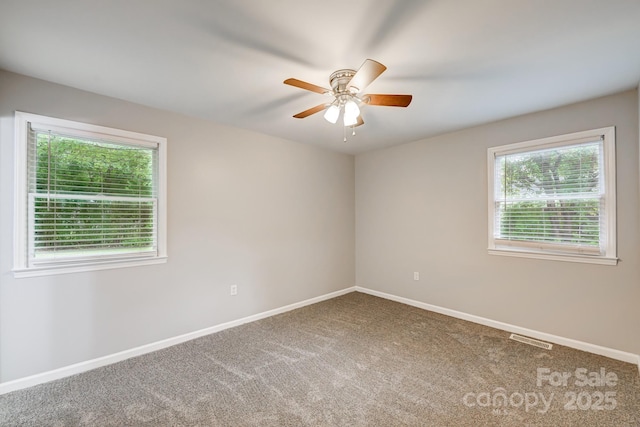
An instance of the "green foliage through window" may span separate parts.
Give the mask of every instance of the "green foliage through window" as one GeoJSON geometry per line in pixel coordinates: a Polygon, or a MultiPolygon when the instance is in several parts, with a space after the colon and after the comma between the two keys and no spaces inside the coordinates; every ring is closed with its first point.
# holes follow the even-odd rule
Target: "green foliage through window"
{"type": "Polygon", "coordinates": [[[602,210],[601,154],[602,142],[590,142],[582,144],[501,156],[496,156],[495,171],[496,182],[495,193],[497,217],[496,231],[498,239],[553,243],[557,244],[589,246],[596,248],[600,246],[600,227],[602,210]]]}
{"type": "Polygon", "coordinates": [[[137,146],[85,139],[33,131],[33,143],[30,150],[31,162],[29,185],[32,208],[33,257],[46,259],[52,256],[86,256],[151,251],[155,250],[156,232],[155,218],[157,198],[154,182],[157,154],[155,149],[137,146]]]}

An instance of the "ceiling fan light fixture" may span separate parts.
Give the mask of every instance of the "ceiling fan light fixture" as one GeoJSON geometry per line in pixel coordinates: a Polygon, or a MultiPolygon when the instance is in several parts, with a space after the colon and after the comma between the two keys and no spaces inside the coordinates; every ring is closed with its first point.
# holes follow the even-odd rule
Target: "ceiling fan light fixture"
{"type": "Polygon", "coordinates": [[[305,118],[324,110],[324,117],[329,123],[336,124],[342,114],[345,127],[357,127],[364,124],[359,105],[406,107],[410,104],[412,99],[412,95],[390,94],[370,94],[363,91],[386,70],[386,66],[374,60],[368,59],[356,70],[350,69],[341,69],[334,72],[329,76],[330,89],[292,78],[286,79],[283,83],[309,91],[324,94],[328,94],[333,97],[333,102],[329,103],[328,101],[294,115],[293,117],[299,119],[305,118]]]}
{"type": "Polygon", "coordinates": [[[351,99],[346,102],[344,107],[345,109],[345,115],[356,118],[360,115],[360,110],[357,104],[351,99]]]}
{"type": "Polygon", "coordinates": [[[339,116],[340,110],[340,109],[337,105],[333,104],[326,110],[326,111],[324,115],[325,120],[326,120],[334,125],[337,121],[339,116]]]}
{"type": "Polygon", "coordinates": [[[358,117],[360,114],[360,110],[356,103],[350,98],[344,105],[344,126],[352,126],[358,123],[358,117]]]}
{"type": "Polygon", "coordinates": [[[344,126],[353,126],[357,124],[358,122],[358,116],[356,115],[350,115],[345,112],[344,117],[344,126]]]}

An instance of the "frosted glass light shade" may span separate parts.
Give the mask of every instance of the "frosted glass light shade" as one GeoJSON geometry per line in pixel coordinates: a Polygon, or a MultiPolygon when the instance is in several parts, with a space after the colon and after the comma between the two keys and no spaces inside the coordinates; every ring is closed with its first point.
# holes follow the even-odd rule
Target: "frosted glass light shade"
{"type": "Polygon", "coordinates": [[[345,115],[356,118],[360,115],[360,111],[358,105],[352,100],[348,100],[350,101],[347,101],[344,107],[345,109],[345,115]]]}
{"type": "Polygon", "coordinates": [[[344,126],[352,126],[356,124],[357,124],[357,117],[359,116],[352,116],[348,115],[345,111],[344,118],[344,126]]]}
{"type": "Polygon", "coordinates": [[[355,102],[351,100],[346,102],[344,109],[345,109],[344,116],[344,126],[351,126],[357,124],[357,118],[360,114],[360,110],[355,102]]]}
{"type": "Polygon", "coordinates": [[[324,118],[329,122],[333,124],[335,124],[336,123],[340,112],[340,108],[339,107],[335,105],[331,105],[326,111],[324,115],[324,118]]]}

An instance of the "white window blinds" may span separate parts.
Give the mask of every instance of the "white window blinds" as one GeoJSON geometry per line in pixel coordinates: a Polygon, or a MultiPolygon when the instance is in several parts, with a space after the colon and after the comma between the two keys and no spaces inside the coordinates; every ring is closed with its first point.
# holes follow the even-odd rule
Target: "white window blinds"
{"type": "Polygon", "coordinates": [[[519,257],[610,265],[617,265],[616,224],[616,176],[615,127],[601,128],[488,148],[488,215],[489,254],[519,257]]]}
{"type": "Polygon", "coordinates": [[[602,139],[565,146],[497,156],[495,160],[495,199],[496,223],[494,229],[496,241],[500,244],[511,244],[514,240],[519,245],[599,254],[603,252],[604,237],[601,225],[604,219],[604,189],[602,175],[602,139]]]}
{"type": "Polygon", "coordinates": [[[104,259],[157,256],[158,170],[158,149],[156,144],[138,144],[123,140],[115,141],[86,136],[84,132],[65,133],[50,126],[41,129],[30,125],[28,131],[28,237],[29,265],[48,263],[72,262],[84,259],[104,259]]]}

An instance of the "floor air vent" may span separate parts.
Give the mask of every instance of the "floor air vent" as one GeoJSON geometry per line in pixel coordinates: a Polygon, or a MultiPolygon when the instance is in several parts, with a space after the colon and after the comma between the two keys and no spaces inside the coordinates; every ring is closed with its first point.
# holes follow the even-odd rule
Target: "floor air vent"
{"type": "Polygon", "coordinates": [[[552,344],[541,341],[526,337],[514,334],[510,334],[510,339],[523,343],[527,344],[548,350],[552,350],[552,344]]]}

